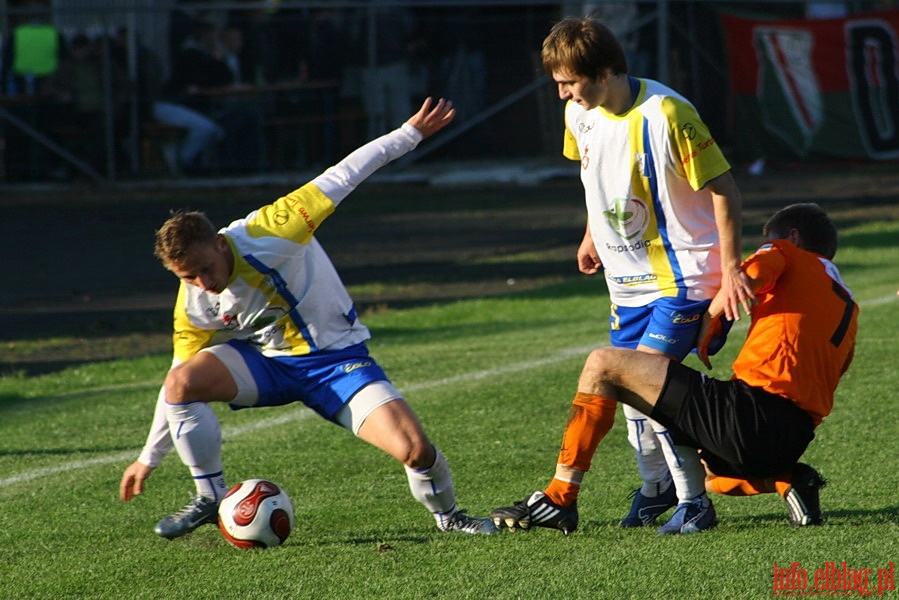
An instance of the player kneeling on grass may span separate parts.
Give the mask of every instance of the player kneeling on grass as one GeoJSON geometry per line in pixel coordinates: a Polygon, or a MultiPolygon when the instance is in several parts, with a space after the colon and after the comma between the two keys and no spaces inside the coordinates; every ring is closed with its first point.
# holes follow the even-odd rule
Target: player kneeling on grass
{"type": "MultiPolygon", "coordinates": [[[[763,227],[768,241],[740,265],[750,280],[756,299],[746,340],[733,365],[734,378],[722,382],[665,357],[613,347],[594,350],[585,363],[564,435],[554,478],[546,489],[535,492],[516,505],[494,509],[491,514],[497,526],[523,530],[536,525],[573,532],[578,526],[577,495],[585,473],[589,470],[597,445],[610,429],[618,402],[630,405],[668,427],[675,442],[698,449],[707,469],[706,489],[722,494],[743,495],[777,492],[786,500],[792,526],[819,525],[822,521],[818,491],[825,483],[815,469],[798,461],[814,437],[814,430],[831,411],[837,383],[852,361],[857,327],[858,308],[832,260],[837,250],[837,232],[825,212],[816,204],[795,204],[778,211],[763,227]]],[[[714,526],[717,517],[706,494],[677,506],[683,524],[676,533],[692,533],[714,526]]],[[[708,346],[720,330],[723,298],[720,293],[711,303],[699,335],[698,356],[709,369],[708,346]]]]}
{"type": "Polygon", "coordinates": [[[233,408],[276,406],[298,401],[404,463],[412,495],[433,513],[440,530],[488,534],[497,531],[490,519],[470,517],[457,509],[452,476],[444,456],[430,442],[413,411],[368,352],[365,341],[370,337],[335,269],[313,234],[325,218],[364,180],[382,166],[412,151],[420,142],[449,124],[456,115],[451,103],[442,99],[435,104],[430,99],[400,128],[366,144],[304,186],[218,231],[201,212],[176,213],[156,234],[156,256],[182,281],[174,313],[174,361],[160,392],[149,437],[137,461],[127,467],[121,479],[120,498],[126,501],[143,491],[145,481],[173,445],[193,476],[197,493],[183,509],[162,519],[155,527],[160,536],[171,539],[189,533],[202,524],[216,522],[218,505],[227,491],[221,457],[221,429],[209,402],[229,402],[233,408]],[[223,334],[230,340],[219,344],[216,334],[223,334]]]}

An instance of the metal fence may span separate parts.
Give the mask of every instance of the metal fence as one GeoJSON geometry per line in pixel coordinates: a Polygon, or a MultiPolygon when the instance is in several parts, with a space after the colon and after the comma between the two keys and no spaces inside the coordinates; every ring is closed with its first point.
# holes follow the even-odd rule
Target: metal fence
{"type": "MultiPolygon", "coordinates": [[[[88,178],[94,180],[272,172],[325,166],[361,143],[402,123],[426,95],[451,97],[458,108],[458,122],[415,160],[556,155],[560,152],[561,103],[539,65],[539,47],[551,24],[564,15],[597,12],[621,35],[634,74],[659,78],[692,99],[723,144],[733,135],[727,101],[729,85],[718,11],[726,6],[784,17],[801,17],[808,7],[806,2],[677,2],[658,0],[624,2],[550,3],[525,0],[331,1],[177,2],[173,0],[1,0],[3,52],[0,68],[0,181],[88,178]],[[50,71],[28,72],[16,56],[16,30],[22,26],[53,47],[48,31],[57,35],[50,71]],[[220,59],[217,64],[195,60],[200,46],[220,59]]],[[[840,3],[850,11],[868,8],[869,2],[840,3]]]]}

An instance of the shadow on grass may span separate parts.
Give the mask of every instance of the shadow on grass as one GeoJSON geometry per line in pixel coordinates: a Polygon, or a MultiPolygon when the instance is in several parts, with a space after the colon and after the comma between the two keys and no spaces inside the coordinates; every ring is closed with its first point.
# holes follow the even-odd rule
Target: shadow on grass
{"type": "MultiPolygon", "coordinates": [[[[785,531],[794,531],[807,530],[811,531],[824,530],[830,527],[894,524],[899,524],[899,506],[864,509],[828,510],[823,511],[824,522],[822,526],[816,527],[793,528],[789,524],[789,520],[786,512],[756,515],[746,516],[728,513],[723,515],[719,512],[719,525],[712,531],[741,530],[749,530],[772,526],[783,527],[785,531]]],[[[617,520],[590,520],[581,522],[580,531],[588,531],[593,528],[619,528],[617,520]]],[[[664,524],[665,516],[654,525],[646,528],[654,530],[664,524]]]]}

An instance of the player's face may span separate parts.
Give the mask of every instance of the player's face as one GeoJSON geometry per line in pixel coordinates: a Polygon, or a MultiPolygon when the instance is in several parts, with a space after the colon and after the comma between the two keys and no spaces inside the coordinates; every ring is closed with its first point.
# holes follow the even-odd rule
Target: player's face
{"type": "Polygon", "coordinates": [[[233,256],[227,241],[220,235],[213,244],[194,244],[187,252],[185,258],[177,263],[171,263],[167,266],[178,278],[189,285],[197,286],[203,290],[219,295],[228,285],[233,267],[233,256]]]}
{"type": "Polygon", "coordinates": [[[595,79],[584,76],[576,75],[566,70],[553,71],[552,77],[557,86],[560,99],[573,101],[586,109],[591,109],[602,104],[605,86],[595,79]]]}

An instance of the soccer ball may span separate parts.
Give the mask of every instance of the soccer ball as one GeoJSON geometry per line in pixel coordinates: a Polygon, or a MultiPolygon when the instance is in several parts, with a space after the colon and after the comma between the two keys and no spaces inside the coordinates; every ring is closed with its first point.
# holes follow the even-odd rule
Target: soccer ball
{"type": "Polygon", "coordinates": [[[282,544],[290,534],[294,523],[294,514],[292,502],[286,492],[273,482],[261,479],[252,479],[241,482],[229,490],[219,506],[218,517],[219,528],[226,540],[235,547],[244,549],[253,548],[266,548],[282,544]]]}

